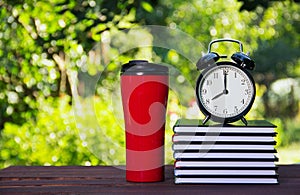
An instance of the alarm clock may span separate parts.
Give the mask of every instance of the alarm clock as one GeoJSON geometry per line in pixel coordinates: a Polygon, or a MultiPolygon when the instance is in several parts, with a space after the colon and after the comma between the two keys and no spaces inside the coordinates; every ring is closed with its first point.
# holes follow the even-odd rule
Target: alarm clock
{"type": "Polygon", "coordinates": [[[254,62],[247,54],[243,53],[243,46],[240,41],[231,39],[218,39],[210,42],[208,48],[208,53],[198,60],[197,64],[197,69],[202,71],[197,80],[196,85],[196,96],[198,105],[200,109],[205,116],[203,123],[204,124],[210,119],[216,122],[225,123],[229,123],[241,120],[247,126],[247,122],[244,117],[250,110],[255,99],[256,90],[254,80],[248,70],[253,70],[255,66],[254,62]],[[227,58],[227,56],[221,55],[215,52],[211,52],[211,46],[217,42],[230,42],[239,44],[240,51],[235,53],[231,56],[231,60],[218,61],[223,58],[227,58]]]}

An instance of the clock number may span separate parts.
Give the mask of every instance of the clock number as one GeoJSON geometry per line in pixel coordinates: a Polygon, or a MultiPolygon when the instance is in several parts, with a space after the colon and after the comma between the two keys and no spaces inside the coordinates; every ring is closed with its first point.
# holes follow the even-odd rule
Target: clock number
{"type": "Polygon", "coordinates": [[[234,78],[237,78],[237,72],[234,73],[234,78]]]}
{"type": "Polygon", "coordinates": [[[205,104],[207,104],[211,103],[210,102],[209,98],[208,100],[207,98],[205,102],[207,103],[205,104]]]}
{"type": "Polygon", "coordinates": [[[237,113],[238,111],[238,107],[236,105],[234,108],[234,112],[237,113]]]}
{"type": "Polygon", "coordinates": [[[241,101],[242,104],[245,104],[245,100],[243,98],[241,101]]]}
{"type": "Polygon", "coordinates": [[[223,111],[224,114],[227,114],[228,112],[227,108],[226,110],[225,108],[223,111]]]}
{"type": "Polygon", "coordinates": [[[245,85],[246,80],[244,79],[241,80],[241,85],[245,85]]]}
{"type": "Polygon", "coordinates": [[[228,75],[229,70],[226,68],[223,70],[223,74],[225,75],[228,75]]]}
{"type": "Polygon", "coordinates": [[[248,89],[245,90],[245,95],[248,95],[250,92],[250,90],[248,89]]]}
{"type": "Polygon", "coordinates": [[[202,89],[202,93],[203,95],[207,94],[207,89],[202,89]]]}
{"type": "Polygon", "coordinates": [[[218,79],[218,73],[214,73],[213,77],[215,78],[213,79],[218,79]]]}
{"type": "Polygon", "coordinates": [[[207,80],[207,85],[209,85],[207,86],[212,85],[212,80],[207,80]]]}
{"type": "Polygon", "coordinates": [[[218,106],[214,106],[214,110],[217,111],[218,106]]]}

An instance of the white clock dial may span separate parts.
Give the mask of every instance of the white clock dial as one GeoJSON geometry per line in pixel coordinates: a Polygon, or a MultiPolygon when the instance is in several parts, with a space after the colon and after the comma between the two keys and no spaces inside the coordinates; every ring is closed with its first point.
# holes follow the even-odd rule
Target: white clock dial
{"type": "Polygon", "coordinates": [[[214,116],[221,118],[228,118],[235,117],[241,115],[248,107],[252,105],[255,92],[254,83],[250,79],[246,73],[239,68],[231,65],[220,65],[210,69],[205,73],[200,81],[198,89],[198,93],[200,102],[206,111],[214,116]]]}

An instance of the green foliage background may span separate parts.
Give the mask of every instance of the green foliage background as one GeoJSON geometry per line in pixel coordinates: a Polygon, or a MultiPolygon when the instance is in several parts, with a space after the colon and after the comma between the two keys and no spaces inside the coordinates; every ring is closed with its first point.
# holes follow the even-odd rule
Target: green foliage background
{"type": "MultiPolygon", "coordinates": [[[[0,0],[0,98],[0,168],[12,165],[82,165],[125,164],[124,133],[120,101],[119,93],[115,91],[119,83],[120,65],[132,59],[147,59],[152,62],[169,64],[179,70],[181,75],[176,75],[173,81],[182,86],[185,81],[193,86],[198,75],[195,64],[179,54],[177,50],[152,47],[145,47],[132,49],[123,53],[119,53],[124,46],[129,47],[134,44],[128,37],[137,37],[149,45],[156,41],[151,31],[145,29],[136,33],[132,28],[147,25],[160,25],[183,31],[204,45],[200,48],[192,48],[183,42],[178,46],[184,51],[191,51],[199,53],[199,59],[206,50],[206,46],[213,39],[226,37],[242,40],[245,50],[250,52],[257,65],[252,73],[256,81],[257,95],[255,103],[247,118],[251,119],[265,118],[278,125],[278,149],[281,163],[291,163],[300,162],[300,78],[300,46],[300,4],[292,1],[259,1],[254,2],[232,0],[218,1],[205,0],[201,1],[158,0],[154,1],[140,0],[120,1],[112,0],[10,0],[0,0]]],[[[173,123],[180,117],[203,117],[196,108],[193,92],[183,87],[176,92],[170,91],[166,129],[166,163],[172,163],[171,139],[173,123]],[[179,94],[185,94],[183,98],[179,94]]],[[[229,53],[234,50],[226,45],[220,45],[216,50],[229,53]]]]}

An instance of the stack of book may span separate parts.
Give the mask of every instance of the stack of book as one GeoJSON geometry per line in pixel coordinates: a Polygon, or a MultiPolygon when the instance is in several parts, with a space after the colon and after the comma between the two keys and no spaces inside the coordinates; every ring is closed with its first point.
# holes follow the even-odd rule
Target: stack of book
{"type": "Polygon", "coordinates": [[[197,120],[179,119],[176,123],[173,128],[174,133],[173,138],[173,148],[175,161],[174,166],[175,184],[190,183],[204,183],[237,184],[278,184],[278,178],[277,167],[274,162],[279,160],[275,155],[277,152],[275,148],[276,142],[274,139],[276,135],[276,126],[269,122],[264,120],[248,121],[247,127],[243,124],[231,125],[203,125],[201,121],[197,120]]]}

